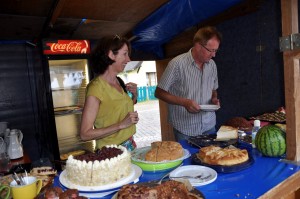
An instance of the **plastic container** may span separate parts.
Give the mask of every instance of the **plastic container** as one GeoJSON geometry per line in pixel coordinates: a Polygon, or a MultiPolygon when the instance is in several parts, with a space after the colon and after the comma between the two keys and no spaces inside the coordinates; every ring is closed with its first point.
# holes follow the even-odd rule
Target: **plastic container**
{"type": "Polygon", "coordinates": [[[151,146],[145,146],[147,147],[138,148],[134,150],[131,154],[131,162],[136,165],[138,166],[144,171],[154,172],[167,170],[178,166],[181,164],[182,164],[183,160],[189,157],[190,157],[190,153],[188,150],[184,149],[184,153],[183,157],[179,158],[175,160],[165,161],[160,162],[156,162],[146,161],[145,159],[145,155],[151,148],[151,146]]]}
{"type": "Polygon", "coordinates": [[[255,138],[257,133],[260,128],[260,120],[256,120],[255,119],[254,124],[252,131],[252,147],[255,148],[256,148],[255,143],[255,138]]]}

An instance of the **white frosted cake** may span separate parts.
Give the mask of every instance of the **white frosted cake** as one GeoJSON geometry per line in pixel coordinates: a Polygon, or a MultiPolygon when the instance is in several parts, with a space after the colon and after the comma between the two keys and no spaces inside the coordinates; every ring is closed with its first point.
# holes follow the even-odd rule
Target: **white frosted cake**
{"type": "Polygon", "coordinates": [[[66,176],[68,180],[72,183],[83,186],[99,186],[108,184],[113,183],[123,178],[128,176],[131,172],[131,155],[125,147],[121,146],[113,145],[109,145],[111,146],[106,146],[95,152],[74,157],[70,155],[66,163],[66,176]]]}

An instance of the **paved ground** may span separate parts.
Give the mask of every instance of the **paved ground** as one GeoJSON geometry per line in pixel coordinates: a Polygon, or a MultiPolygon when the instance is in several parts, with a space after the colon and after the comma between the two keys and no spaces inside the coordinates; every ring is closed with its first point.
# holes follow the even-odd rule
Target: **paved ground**
{"type": "Polygon", "coordinates": [[[137,125],[137,132],[134,136],[138,148],[146,146],[150,146],[151,142],[161,140],[161,129],[160,124],[159,107],[158,100],[151,100],[144,102],[140,102],[135,105],[135,110],[138,112],[139,116],[139,121],[137,125]]]}

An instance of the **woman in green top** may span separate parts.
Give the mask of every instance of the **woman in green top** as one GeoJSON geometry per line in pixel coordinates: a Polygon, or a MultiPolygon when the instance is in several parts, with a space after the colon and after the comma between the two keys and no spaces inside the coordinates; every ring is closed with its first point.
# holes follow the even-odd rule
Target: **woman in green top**
{"type": "Polygon", "coordinates": [[[123,71],[126,65],[130,60],[130,43],[125,38],[121,38],[118,36],[112,36],[101,39],[99,43],[92,53],[90,61],[93,71],[96,75],[94,79],[88,84],[86,92],[86,98],[83,111],[81,125],[81,131],[80,135],[82,140],[96,140],[96,148],[100,148],[106,145],[116,144],[125,146],[129,151],[133,150],[136,146],[132,136],[136,132],[136,128],[135,124],[139,121],[138,113],[134,111],[133,105],[137,102],[137,85],[131,82],[126,84],[116,75],[123,71]],[[131,99],[127,93],[127,90],[133,94],[131,99]]]}

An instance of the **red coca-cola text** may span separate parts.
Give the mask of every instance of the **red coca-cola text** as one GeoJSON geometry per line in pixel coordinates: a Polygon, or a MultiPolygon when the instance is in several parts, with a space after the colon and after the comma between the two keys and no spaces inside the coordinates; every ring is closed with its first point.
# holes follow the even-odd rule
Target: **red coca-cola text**
{"type": "Polygon", "coordinates": [[[47,49],[44,49],[44,54],[86,54],[90,52],[90,46],[88,41],[86,40],[59,40],[55,43],[51,42],[46,43],[46,45],[47,49]]]}

